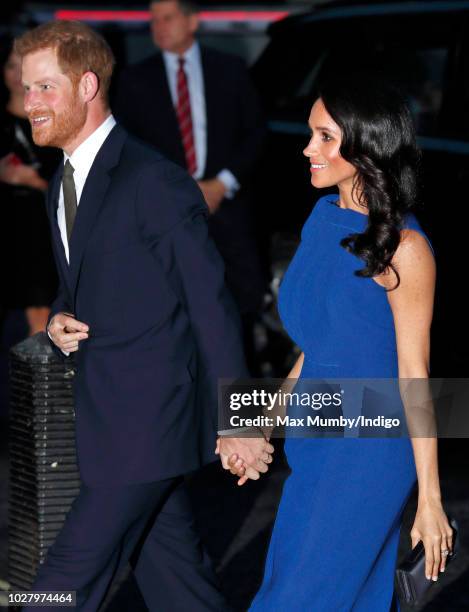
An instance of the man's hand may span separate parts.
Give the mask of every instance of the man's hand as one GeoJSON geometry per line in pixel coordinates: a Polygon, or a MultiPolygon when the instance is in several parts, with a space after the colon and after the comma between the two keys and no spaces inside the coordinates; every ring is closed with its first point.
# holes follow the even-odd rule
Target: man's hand
{"type": "Polygon", "coordinates": [[[272,462],[272,455],[274,448],[267,440],[261,437],[253,438],[237,438],[223,437],[218,439],[215,453],[220,455],[222,463],[224,469],[228,470],[241,477],[237,485],[242,485],[249,479],[258,480],[261,473],[268,472],[268,464],[272,462]]]}
{"type": "Polygon", "coordinates": [[[202,192],[211,214],[215,213],[218,209],[226,193],[226,188],[224,184],[221,180],[215,178],[207,180],[198,181],[198,185],[202,192]]]}
{"type": "Polygon", "coordinates": [[[54,316],[50,322],[47,330],[52,340],[57,347],[63,351],[69,353],[78,351],[79,342],[88,338],[89,329],[88,325],[75,319],[71,314],[61,312],[54,316]]]}

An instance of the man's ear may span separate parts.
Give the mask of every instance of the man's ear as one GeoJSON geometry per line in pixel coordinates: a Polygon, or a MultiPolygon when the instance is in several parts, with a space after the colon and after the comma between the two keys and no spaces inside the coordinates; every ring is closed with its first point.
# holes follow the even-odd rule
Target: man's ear
{"type": "Polygon", "coordinates": [[[83,74],[80,80],[79,89],[82,98],[85,102],[89,102],[93,100],[96,96],[99,90],[99,80],[96,74],[90,71],[83,74]]]}

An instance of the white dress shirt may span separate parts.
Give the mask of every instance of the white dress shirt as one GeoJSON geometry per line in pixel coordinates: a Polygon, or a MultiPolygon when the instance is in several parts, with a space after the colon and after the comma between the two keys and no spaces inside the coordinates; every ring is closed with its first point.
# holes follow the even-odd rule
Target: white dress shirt
{"type": "MultiPolygon", "coordinates": [[[[68,158],[74,170],[73,177],[75,185],[77,204],[79,206],[81,195],[88,175],[95,158],[99,150],[112,129],[116,123],[112,113],[84,142],[80,144],[70,157],[64,151],[64,165],[68,158]]],[[[69,263],[69,248],[66,225],[63,186],[61,184],[57,214],[57,220],[67,260],[69,263]]]]}
{"type": "MultiPolygon", "coordinates": [[[[78,207],[83,189],[88,175],[95,158],[99,150],[112,129],[117,124],[111,113],[106,119],[84,142],[80,144],[70,157],[64,151],[64,165],[68,158],[74,170],[73,177],[75,185],[77,204],[78,207]]],[[[66,226],[65,211],[63,191],[63,186],[61,183],[57,215],[57,220],[68,264],[69,262],[69,247],[66,226]]],[[[70,356],[70,352],[61,349],[66,356],[70,356]]],[[[48,329],[47,331],[48,335],[52,339],[48,329]]]]}
{"type": "MultiPolygon", "coordinates": [[[[197,180],[201,179],[205,171],[207,155],[207,122],[204,83],[200,48],[196,41],[183,55],[185,61],[184,65],[189,91],[192,121],[197,167],[192,177],[197,180]]],[[[174,107],[177,107],[177,75],[179,68],[179,54],[163,51],[163,57],[171,96],[174,107]]],[[[229,169],[223,169],[217,174],[217,178],[222,181],[227,190],[225,197],[232,198],[240,186],[236,178],[229,169]]]]}

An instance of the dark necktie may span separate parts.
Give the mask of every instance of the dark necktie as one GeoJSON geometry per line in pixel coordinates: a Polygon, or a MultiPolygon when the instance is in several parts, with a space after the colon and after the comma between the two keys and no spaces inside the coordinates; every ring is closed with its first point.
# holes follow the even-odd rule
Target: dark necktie
{"type": "Polygon", "coordinates": [[[179,68],[177,74],[177,104],[176,111],[184,149],[187,168],[190,174],[194,174],[197,168],[193,130],[190,101],[190,97],[187,79],[184,68],[185,58],[179,57],[179,68]]]}
{"type": "Polygon", "coordinates": [[[64,166],[63,177],[62,181],[63,187],[65,214],[66,226],[68,243],[70,244],[70,240],[77,210],[77,202],[74,179],[73,178],[74,169],[69,160],[67,160],[64,166]]]}

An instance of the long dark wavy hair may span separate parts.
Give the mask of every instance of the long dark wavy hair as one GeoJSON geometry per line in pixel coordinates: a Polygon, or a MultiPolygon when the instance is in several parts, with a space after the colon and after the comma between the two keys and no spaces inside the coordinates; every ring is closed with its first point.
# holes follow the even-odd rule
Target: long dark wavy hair
{"type": "Polygon", "coordinates": [[[340,155],[357,169],[353,187],[353,197],[359,204],[367,207],[369,216],[366,230],[362,233],[351,234],[341,241],[342,246],[365,262],[365,267],[354,274],[363,277],[374,277],[389,268],[395,273],[397,280],[394,290],[400,283],[400,277],[391,260],[400,243],[400,231],[403,225],[404,215],[415,206],[418,194],[420,159],[421,155],[416,143],[414,124],[403,94],[397,87],[378,75],[355,74],[327,81],[320,88],[319,95],[331,117],[341,129],[342,137],[340,155]]]}

